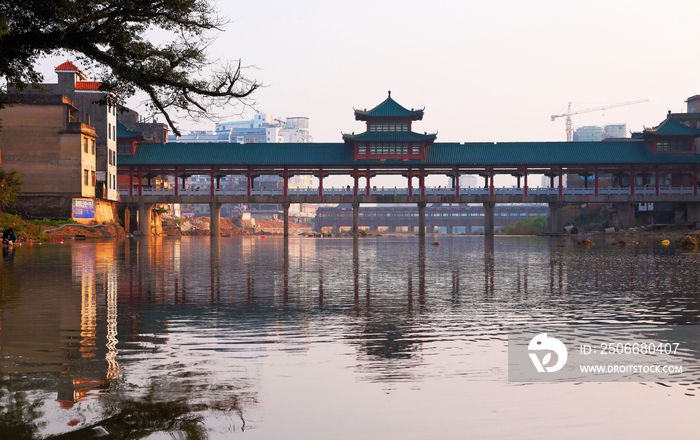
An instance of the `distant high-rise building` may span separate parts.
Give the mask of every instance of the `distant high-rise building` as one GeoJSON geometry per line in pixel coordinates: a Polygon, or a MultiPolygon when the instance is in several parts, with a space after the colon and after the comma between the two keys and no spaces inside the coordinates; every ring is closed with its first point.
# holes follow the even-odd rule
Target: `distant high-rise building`
{"type": "Polygon", "coordinates": [[[628,137],[627,131],[626,124],[611,124],[604,127],[603,139],[616,138],[623,138],[628,137]]]}
{"type": "Polygon", "coordinates": [[[311,143],[313,139],[309,132],[309,117],[288,117],[284,119],[279,119],[270,114],[258,113],[252,119],[217,123],[214,131],[197,129],[178,137],[172,134],[169,138],[169,142],[180,143],[237,143],[241,144],[254,143],[311,143]]]}
{"type": "MultiPolygon", "coordinates": [[[[478,187],[477,176],[471,175],[460,175],[459,180],[460,188],[473,188],[478,187]]],[[[454,178],[449,176],[447,184],[449,188],[453,187],[453,182],[454,178]]]]}
{"type": "Polygon", "coordinates": [[[585,142],[600,141],[603,139],[603,135],[604,131],[603,127],[595,126],[584,126],[576,129],[573,135],[573,142],[585,142]]]}
{"type": "Polygon", "coordinates": [[[628,137],[627,135],[626,124],[611,124],[603,126],[583,126],[576,129],[573,135],[573,142],[595,142],[610,138],[623,138],[628,137]]]}

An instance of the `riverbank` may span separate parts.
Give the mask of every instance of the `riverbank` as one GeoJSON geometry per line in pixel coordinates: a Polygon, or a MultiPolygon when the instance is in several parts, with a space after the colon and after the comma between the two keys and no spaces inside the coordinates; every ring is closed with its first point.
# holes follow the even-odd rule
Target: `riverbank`
{"type": "MultiPolygon", "coordinates": [[[[273,220],[255,220],[255,222],[247,222],[240,219],[234,219],[227,217],[220,217],[220,232],[222,237],[227,237],[251,235],[282,235],[284,232],[284,222],[273,220]]],[[[182,218],[164,218],[162,225],[162,235],[171,236],[206,236],[210,235],[210,225],[211,221],[210,217],[202,216],[204,217],[182,218]]],[[[289,235],[304,235],[312,233],[312,225],[305,223],[301,223],[289,222],[289,235]]]]}
{"type": "Polygon", "coordinates": [[[0,230],[4,231],[11,226],[16,234],[19,242],[56,240],[70,238],[115,238],[119,239],[125,237],[124,229],[119,225],[114,223],[103,225],[95,225],[91,226],[81,225],[68,220],[52,220],[48,219],[34,220],[30,220],[24,219],[19,216],[3,212],[0,212],[0,230]]]}

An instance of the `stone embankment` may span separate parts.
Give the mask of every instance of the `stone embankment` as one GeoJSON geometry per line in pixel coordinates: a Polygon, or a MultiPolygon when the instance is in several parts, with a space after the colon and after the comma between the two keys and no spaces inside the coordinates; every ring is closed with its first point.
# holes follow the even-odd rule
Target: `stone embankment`
{"type": "Polygon", "coordinates": [[[115,223],[109,223],[111,224],[89,226],[76,224],[67,224],[54,228],[44,230],[43,233],[50,239],[77,238],[110,238],[123,239],[125,236],[125,232],[122,226],[115,223]]]}

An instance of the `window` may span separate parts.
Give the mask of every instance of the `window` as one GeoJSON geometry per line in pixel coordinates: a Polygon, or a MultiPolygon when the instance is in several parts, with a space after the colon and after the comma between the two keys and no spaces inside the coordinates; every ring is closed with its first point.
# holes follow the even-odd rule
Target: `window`
{"type": "Polygon", "coordinates": [[[84,170],[84,175],[83,184],[87,186],[88,184],[89,186],[89,172],[88,170],[84,170]]]}
{"type": "Polygon", "coordinates": [[[91,176],[92,186],[95,187],[96,185],[96,173],[93,169],[93,171],[91,171],[91,176]]]}
{"type": "Polygon", "coordinates": [[[408,131],[408,123],[404,122],[393,122],[389,123],[385,122],[379,123],[370,123],[369,130],[371,132],[404,132],[408,131]]]}
{"type": "Polygon", "coordinates": [[[408,155],[408,143],[369,143],[369,151],[370,155],[408,155]]]}
{"type": "Polygon", "coordinates": [[[91,141],[91,151],[93,155],[96,154],[96,142],[93,138],[91,141]]]}
{"type": "Polygon", "coordinates": [[[693,151],[693,145],[692,140],[686,139],[684,140],[661,141],[657,141],[656,148],[657,151],[693,151]]]}
{"type": "Polygon", "coordinates": [[[412,151],[411,154],[414,155],[420,155],[421,151],[421,144],[419,143],[412,143],[411,146],[412,151]]]}
{"type": "Polygon", "coordinates": [[[111,139],[111,135],[112,129],[111,123],[108,123],[108,138],[111,139]]]}
{"type": "Polygon", "coordinates": [[[357,149],[357,154],[361,156],[363,156],[367,154],[367,144],[363,143],[359,143],[357,149]]]}
{"type": "Polygon", "coordinates": [[[88,138],[83,138],[83,148],[85,153],[88,153],[88,138]]]}

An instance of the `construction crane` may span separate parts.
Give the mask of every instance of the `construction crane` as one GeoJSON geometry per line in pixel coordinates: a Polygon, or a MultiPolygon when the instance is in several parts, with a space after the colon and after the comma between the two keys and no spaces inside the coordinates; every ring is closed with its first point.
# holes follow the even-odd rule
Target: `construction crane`
{"type": "Polygon", "coordinates": [[[571,116],[578,114],[591,112],[605,110],[611,108],[618,107],[640,103],[649,101],[649,99],[642,99],[640,100],[632,101],[614,104],[572,112],[571,111],[571,102],[568,103],[568,109],[566,113],[551,116],[551,120],[553,121],[557,118],[562,117],[566,117],[566,131],[567,141],[570,142],[573,140],[573,134],[571,116]]]}

